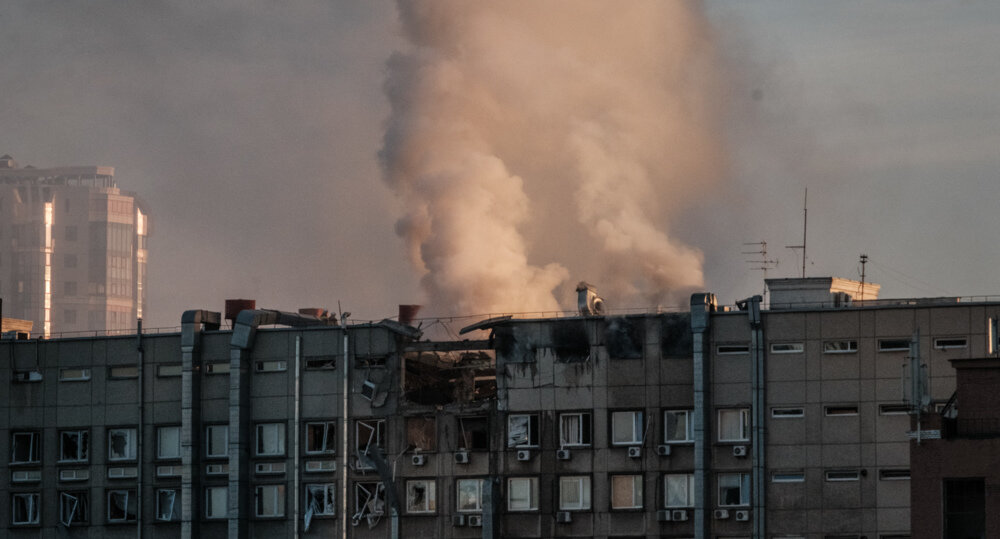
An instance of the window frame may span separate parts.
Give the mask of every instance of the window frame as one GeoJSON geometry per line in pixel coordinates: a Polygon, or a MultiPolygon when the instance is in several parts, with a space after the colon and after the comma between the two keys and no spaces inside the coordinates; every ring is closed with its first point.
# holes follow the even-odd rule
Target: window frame
{"type": "Polygon", "coordinates": [[[216,424],[214,425],[205,425],[205,438],[204,453],[206,459],[219,459],[228,458],[228,443],[229,439],[228,432],[228,424],[216,424]],[[222,445],[223,453],[211,453],[213,436],[211,432],[215,429],[222,429],[223,435],[223,441],[222,445]]]}
{"type": "Polygon", "coordinates": [[[693,413],[693,409],[665,409],[663,412],[663,444],[694,444],[693,413]],[[682,416],[684,417],[685,425],[684,429],[685,435],[685,439],[670,439],[670,433],[668,416],[682,416]]]}
{"type": "Polygon", "coordinates": [[[861,470],[856,468],[854,469],[842,469],[824,470],[824,480],[827,482],[849,482],[860,481],[862,475],[861,470]]]}
{"type": "Polygon", "coordinates": [[[911,338],[880,338],[877,342],[877,350],[879,353],[909,351],[911,338]]]}
{"type": "Polygon", "coordinates": [[[334,455],[336,452],[337,433],[336,426],[336,420],[310,420],[305,422],[305,428],[304,453],[307,455],[334,455]],[[311,426],[322,426],[322,436],[321,449],[318,450],[310,449],[311,426]]]}
{"type": "Polygon", "coordinates": [[[589,511],[592,507],[592,479],[590,475],[567,475],[558,477],[557,507],[559,511],[589,511]],[[563,496],[565,486],[575,484],[579,494],[579,501],[574,504],[566,504],[563,496]]]}
{"type": "Polygon", "coordinates": [[[729,343],[725,344],[716,344],[716,355],[720,356],[743,355],[748,355],[750,351],[750,347],[749,343],[729,343]]]}
{"type": "Polygon", "coordinates": [[[157,426],[156,431],[157,438],[156,441],[156,460],[178,460],[182,458],[181,427],[177,425],[169,425],[165,426],[157,426]],[[169,430],[172,430],[176,432],[176,453],[165,455],[162,453],[163,447],[163,433],[169,430]]]}
{"type": "Polygon", "coordinates": [[[432,478],[416,478],[405,480],[405,487],[406,498],[405,502],[406,514],[419,515],[432,515],[437,513],[436,500],[436,480],[432,478]],[[423,508],[418,508],[413,497],[415,493],[414,489],[421,485],[424,489],[423,508]]]}
{"type": "Polygon", "coordinates": [[[507,414],[507,448],[512,449],[536,448],[540,447],[540,415],[536,412],[519,412],[507,414]],[[514,438],[513,428],[514,420],[527,419],[525,428],[524,443],[518,443],[518,440],[514,438]]]}
{"type": "Polygon", "coordinates": [[[272,360],[259,360],[255,362],[255,373],[260,374],[272,373],[287,372],[288,368],[288,364],[287,360],[277,359],[272,360]]]}
{"type": "Polygon", "coordinates": [[[384,484],[380,481],[354,481],[354,487],[355,515],[370,516],[384,516],[385,512],[384,505],[385,499],[384,484]],[[381,500],[383,508],[380,512],[372,511],[363,515],[362,510],[374,499],[376,501],[381,500]],[[365,490],[368,494],[364,504],[361,504],[359,489],[365,490]]]}
{"type": "Polygon", "coordinates": [[[507,477],[507,512],[539,512],[539,477],[535,476],[522,476],[520,477],[507,477]],[[515,500],[513,493],[514,489],[513,484],[516,483],[526,482],[527,486],[527,500],[526,507],[514,506],[515,500]]]}
{"type": "Polygon", "coordinates": [[[286,485],[283,483],[269,483],[267,484],[259,484],[254,486],[254,517],[257,519],[282,519],[285,517],[287,501],[286,490],[286,485]],[[262,511],[266,503],[267,496],[273,497],[273,507],[272,512],[266,513],[262,511]]]}
{"type": "Polygon", "coordinates": [[[137,522],[137,501],[135,489],[130,489],[125,488],[121,489],[110,489],[106,491],[106,522],[109,524],[120,524],[137,522]],[[124,515],[119,518],[112,518],[112,510],[117,507],[112,501],[113,496],[124,494],[124,515]],[[129,513],[130,505],[133,505],[132,509],[133,513],[129,513]]]}
{"type": "Polygon", "coordinates": [[[205,520],[222,520],[228,518],[228,486],[218,485],[209,485],[204,488],[204,501],[203,512],[205,520]],[[218,511],[214,511],[213,496],[217,492],[223,493],[221,508],[221,516],[218,511]]]}
{"type": "Polygon", "coordinates": [[[609,501],[611,511],[640,511],[644,509],[644,495],[643,474],[623,474],[615,473],[609,475],[609,486],[610,490],[609,501]],[[616,505],[616,480],[630,480],[632,505],[616,505]]]}
{"type": "Polygon", "coordinates": [[[108,462],[129,462],[136,461],[137,453],[136,441],[138,431],[136,427],[113,427],[107,429],[107,458],[108,462]],[[112,436],[120,432],[124,432],[129,433],[126,442],[126,456],[113,456],[112,451],[114,451],[112,440],[112,436]]]}
{"type": "Polygon", "coordinates": [[[694,472],[688,472],[686,473],[667,473],[663,474],[663,487],[664,491],[663,502],[664,509],[694,508],[694,472]],[[683,477],[685,484],[684,504],[671,504],[670,497],[670,486],[671,478],[679,480],[683,477]]]}
{"type": "Polygon", "coordinates": [[[90,381],[92,377],[92,370],[88,367],[68,367],[59,369],[58,381],[70,383],[75,382],[81,382],[90,381]],[[75,376],[69,376],[74,373],[80,373],[75,376]]]}
{"type": "Polygon", "coordinates": [[[752,426],[750,414],[751,410],[749,407],[733,407],[729,408],[721,408],[717,409],[717,441],[721,443],[745,443],[751,441],[751,434],[752,426]],[[731,413],[735,413],[739,414],[739,421],[738,428],[740,432],[740,437],[734,438],[723,438],[723,431],[724,425],[723,416],[731,413]]]}
{"type": "Polygon", "coordinates": [[[793,406],[788,407],[782,406],[771,407],[770,414],[772,419],[780,420],[787,419],[796,419],[803,418],[805,414],[805,408],[793,406]]]}
{"type": "Polygon", "coordinates": [[[968,347],[968,337],[938,337],[933,339],[933,348],[940,350],[963,349],[968,347]],[[958,344],[960,340],[962,344],[958,344]]]}
{"type": "Polygon", "coordinates": [[[329,482],[325,483],[306,483],[305,486],[304,506],[307,511],[310,507],[310,500],[316,500],[317,498],[313,493],[317,491],[322,491],[322,499],[318,501],[317,507],[321,507],[322,511],[318,511],[314,510],[311,518],[322,517],[331,517],[336,516],[336,505],[338,493],[336,482],[329,482]],[[331,512],[326,510],[331,508],[331,512]]]}
{"type": "Polygon", "coordinates": [[[287,447],[287,426],[285,422],[263,422],[255,424],[255,438],[254,455],[257,457],[280,457],[286,455],[287,447]],[[267,436],[268,432],[274,428],[277,439],[268,444],[267,436]],[[269,450],[268,446],[277,445],[277,449],[269,450]]]}
{"type": "Polygon", "coordinates": [[[69,429],[59,431],[59,458],[56,463],[85,463],[89,461],[89,439],[90,429],[69,429]],[[76,458],[67,458],[66,454],[65,439],[66,435],[77,435],[77,443],[76,458]]]}
{"type": "Polygon", "coordinates": [[[786,354],[800,354],[804,353],[805,345],[804,341],[788,341],[786,342],[779,342],[771,343],[769,349],[770,353],[779,355],[786,354]],[[786,347],[788,348],[781,348],[786,347]]]}
{"type": "Polygon", "coordinates": [[[59,490],[59,522],[68,528],[75,524],[80,525],[86,525],[90,523],[90,514],[89,491],[75,491],[73,490],[67,491],[59,490]],[[73,498],[73,508],[67,520],[66,512],[67,507],[66,505],[68,498],[73,498]]]}
{"type": "Polygon", "coordinates": [[[139,376],[138,366],[132,365],[114,365],[108,367],[108,380],[126,380],[137,379],[139,376]]]}
{"type": "Polygon", "coordinates": [[[646,428],[644,416],[644,410],[633,410],[614,410],[610,411],[610,437],[611,445],[615,447],[628,447],[641,446],[644,440],[646,428]],[[617,427],[620,423],[615,419],[618,417],[624,417],[624,414],[631,414],[630,422],[632,431],[630,439],[626,440],[619,440],[617,434],[617,427]]]}
{"type": "Polygon", "coordinates": [[[559,448],[589,447],[593,445],[593,433],[592,412],[566,412],[559,414],[559,448]],[[565,421],[572,417],[576,417],[578,423],[575,429],[575,437],[580,441],[576,442],[566,442],[566,436],[569,432],[565,421]]]}
{"type": "Polygon", "coordinates": [[[483,510],[483,494],[485,487],[486,479],[481,477],[464,477],[455,479],[455,492],[456,512],[463,514],[481,514],[483,510]],[[474,508],[463,508],[463,484],[470,484],[474,482],[477,484],[477,491],[474,498],[474,508]]]}
{"type": "Polygon", "coordinates": [[[10,497],[11,501],[11,505],[10,522],[12,527],[25,527],[36,526],[40,524],[40,514],[41,492],[13,492],[10,497]],[[17,520],[17,499],[28,500],[25,508],[27,520],[17,520]]]}
{"type": "Polygon", "coordinates": [[[154,520],[158,522],[173,522],[180,521],[181,517],[179,498],[181,497],[180,490],[176,488],[157,488],[155,492],[156,500],[154,520]],[[170,511],[166,518],[162,518],[164,514],[161,495],[166,493],[171,493],[170,507],[170,511]]]}
{"type": "Polygon", "coordinates": [[[827,417],[855,417],[860,415],[860,409],[858,406],[846,405],[828,405],[824,407],[824,415],[827,417]]]}
{"type": "Polygon", "coordinates": [[[10,446],[9,465],[14,466],[28,466],[41,464],[41,433],[38,431],[11,431],[10,440],[10,446]],[[22,438],[26,436],[29,436],[28,460],[14,460],[17,458],[18,438],[22,438]]]}
{"type": "Polygon", "coordinates": [[[823,341],[823,354],[850,354],[858,352],[858,341],[853,339],[833,339],[823,341]],[[846,347],[840,347],[841,344],[846,345],[846,347]]]}
{"type": "Polygon", "coordinates": [[[750,474],[745,472],[726,472],[717,474],[717,481],[718,507],[747,507],[751,504],[750,496],[752,488],[750,474]],[[725,503],[726,497],[723,489],[731,489],[737,487],[739,494],[739,502],[734,504],[729,503],[725,503]],[[723,481],[730,478],[736,478],[736,486],[724,486],[723,481]]]}
{"type": "Polygon", "coordinates": [[[772,471],[770,474],[770,481],[773,483],[801,483],[805,481],[805,472],[802,470],[790,470],[782,471],[772,471]]]}
{"type": "Polygon", "coordinates": [[[355,428],[355,447],[357,451],[362,453],[367,454],[373,446],[386,451],[386,439],[385,435],[386,429],[386,418],[360,418],[355,420],[354,424],[355,428]],[[360,443],[362,439],[360,430],[363,426],[370,431],[367,437],[367,441],[363,448],[360,443]]]}

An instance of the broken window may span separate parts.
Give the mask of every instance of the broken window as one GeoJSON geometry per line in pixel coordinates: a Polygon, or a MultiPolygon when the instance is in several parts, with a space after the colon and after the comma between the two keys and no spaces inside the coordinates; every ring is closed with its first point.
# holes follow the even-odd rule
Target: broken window
{"type": "Polygon", "coordinates": [[[260,485],[255,488],[255,516],[261,518],[272,518],[284,516],[285,504],[285,485],[281,484],[273,484],[269,485],[260,485]]]}
{"type": "Polygon", "coordinates": [[[719,496],[718,501],[719,506],[745,506],[750,504],[750,474],[746,473],[726,473],[718,475],[719,496]]]}
{"type": "Polygon", "coordinates": [[[336,421],[324,421],[322,422],[306,422],[306,443],[305,452],[308,454],[332,454],[335,452],[336,432],[336,421]]]}
{"type": "Polygon", "coordinates": [[[643,411],[616,411],[611,413],[612,427],[612,441],[613,445],[642,445],[644,428],[643,427],[643,411]]]}
{"type": "Polygon", "coordinates": [[[206,427],[205,454],[207,458],[222,458],[228,456],[228,425],[211,425],[206,427]]]}
{"type": "Polygon", "coordinates": [[[560,447],[587,446],[591,444],[591,413],[565,413],[559,415],[560,421],[560,447]]]}
{"type": "Polygon", "coordinates": [[[643,506],[643,479],[641,475],[611,475],[611,505],[612,509],[641,509],[643,506]]]}
{"type": "Polygon", "coordinates": [[[384,445],[383,434],[385,419],[356,420],[356,445],[357,449],[360,453],[367,454],[371,448],[376,447],[384,450],[384,445]]]}
{"type": "Polygon", "coordinates": [[[412,447],[420,451],[436,451],[436,419],[433,417],[408,417],[406,420],[406,441],[408,447],[412,447]]]}
{"type": "Polygon", "coordinates": [[[410,480],[406,482],[406,509],[407,513],[434,513],[436,510],[436,484],[434,480],[410,480]]]}
{"type": "Polygon", "coordinates": [[[481,416],[458,417],[459,436],[458,445],[458,449],[483,450],[489,450],[489,438],[488,421],[487,417],[481,416]]]}
{"type": "Polygon", "coordinates": [[[14,432],[11,437],[11,441],[10,464],[36,464],[40,462],[40,437],[38,432],[14,432]]]}
{"type": "Polygon", "coordinates": [[[39,524],[39,513],[40,493],[16,493],[11,495],[12,503],[12,508],[11,525],[35,525],[39,524]]]}
{"type": "Polygon", "coordinates": [[[552,347],[558,360],[562,362],[583,362],[588,360],[590,356],[590,341],[585,322],[581,320],[564,320],[555,322],[552,331],[552,347]]]}
{"type": "Polygon", "coordinates": [[[137,520],[135,491],[131,490],[110,490],[107,494],[107,520],[109,523],[122,522],[133,522],[137,520]]]}
{"type": "Polygon", "coordinates": [[[136,456],[136,428],[114,428],[108,430],[108,459],[112,461],[135,460],[136,456]]]}
{"type": "Polygon", "coordinates": [[[623,317],[607,318],[605,330],[605,341],[608,354],[611,358],[620,359],[641,359],[643,355],[643,321],[623,317]]]}
{"type": "Polygon", "coordinates": [[[507,446],[511,448],[532,447],[536,447],[539,445],[538,414],[513,414],[508,416],[508,441],[507,446]]]}
{"type": "Polygon", "coordinates": [[[502,357],[506,363],[528,363],[536,361],[536,355],[534,346],[529,336],[524,334],[524,330],[517,326],[498,326],[493,329],[493,336],[495,340],[496,351],[502,357]]]}
{"type": "Polygon", "coordinates": [[[375,526],[385,511],[384,488],[381,482],[357,482],[354,489],[355,497],[355,512],[352,518],[352,524],[356,526],[360,523],[362,519],[366,519],[370,528],[375,526]]]}
{"type": "Polygon", "coordinates": [[[228,509],[228,487],[224,486],[216,486],[205,488],[205,517],[208,519],[222,519],[227,517],[228,509]]]}
{"type": "Polygon", "coordinates": [[[181,459],[180,427],[174,426],[168,427],[161,427],[157,429],[157,459],[181,459]]]}
{"type": "Polygon", "coordinates": [[[335,516],[336,512],[335,500],[336,490],[336,483],[325,483],[323,484],[306,484],[305,497],[304,527],[306,532],[310,528],[312,519],[317,516],[335,516]]]}
{"type": "Polygon", "coordinates": [[[257,425],[256,433],[257,435],[256,456],[279,456],[284,454],[285,450],[285,423],[264,423],[257,425]]]}
{"type": "Polygon", "coordinates": [[[507,493],[508,511],[537,511],[539,507],[538,503],[539,491],[539,481],[537,477],[518,477],[514,478],[508,478],[507,493]]]}
{"type": "Polygon", "coordinates": [[[567,476],[559,478],[559,510],[567,511],[576,510],[588,510],[591,506],[591,480],[590,476],[567,476]]]}
{"type": "Polygon", "coordinates": [[[88,494],[83,491],[76,491],[72,492],[60,492],[60,521],[64,526],[68,527],[75,525],[87,524],[89,521],[89,501],[88,494]]]}
{"type": "Polygon", "coordinates": [[[661,342],[661,353],[663,358],[691,358],[693,354],[693,339],[691,329],[690,314],[662,314],[660,330],[661,342]]]}
{"type": "Polygon", "coordinates": [[[691,415],[692,410],[666,410],[664,413],[664,443],[686,443],[693,442],[693,423],[691,415]]]}
{"type": "Polygon", "coordinates": [[[335,356],[317,356],[313,357],[305,357],[305,368],[308,370],[333,370],[336,366],[336,360],[335,356]]]}
{"type": "Polygon", "coordinates": [[[161,521],[176,521],[180,520],[180,507],[178,491],[174,489],[158,489],[156,493],[156,520],[161,521]]]}
{"type": "Polygon", "coordinates": [[[84,462],[88,460],[89,456],[89,430],[60,431],[60,462],[84,462]]]}
{"type": "Polygon", "coordinates": [[[457,512],[476,513],[482,512],[483,491],[486,480],[477,478],[475,479],[460,479],[456,481],[457,501],[457,512]]]}

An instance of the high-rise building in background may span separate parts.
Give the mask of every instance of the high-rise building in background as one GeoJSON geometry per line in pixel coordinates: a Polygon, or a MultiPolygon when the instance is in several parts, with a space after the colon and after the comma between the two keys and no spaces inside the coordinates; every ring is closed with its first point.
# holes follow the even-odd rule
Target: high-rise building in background
{"type": "Polygon", "coordinates": [[[46,337],[52,334],[89,331],[108,332],[134,330],[137,318],[142,317],[146,302],[145,292],[149,222],[147,208],[134,194],[121,191],[114,181],[114,167],[86,166],[46,168],[20,167],[9,154],[0,157],[0,296],[3,300],[3,316],[34,321],[34,335],[46,337]]]}

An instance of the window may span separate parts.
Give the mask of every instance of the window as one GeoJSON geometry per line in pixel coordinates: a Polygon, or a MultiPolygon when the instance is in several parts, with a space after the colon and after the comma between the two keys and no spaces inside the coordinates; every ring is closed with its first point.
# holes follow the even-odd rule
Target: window
{"type": "Polygon", "coordinates": [[[157,459],[181,459],[180,427],[176,426],[168,426],[157,428],[157,459]]]}
{"type": "Polygon", "coordinates": [[[336,366],[336,361],[334,356],[319,356],[315,357],[305,357],[305,368],[308,370],[333,370],[336,366]]]}
{"type": "Polygon", "coordinates": [[[664,413],[664,443],[690,443],[694,441],[693,432],[692,410],[666,410],[664,413]]]}
{"type": "Polygon", "coordinates": [[[335,503],[336,495],[336,483],[323,483],[321,484],[305,484],[305,511],[304,518],[305,530],[308,531],[313,517],[320,516],[336,516],[336,507],[335,503]]]}
{"type": "Polygon", "coordinates": [[[611,475],[611,509],[641,509],[643,506],[643,483],[641,475],[611,475]]]}
{"type": "Polygon", "coordinates": [[[69,527],[73,525],[86,525],[89,521],[89,498],[87,492],[84,491],[60,492],[60,521],[64,526],[69,527]]]}
{"type": "Polygon", "coordinates": [[[256,456],[279,456],[284,454],[285,450],[285,423],[263,423],[256,426],[256,435],[257,439],[256,450],[256,456]]]}
{"type": "Polygon", "coordinates": [[[900,351],[909,351],[910,347],[910,339],[880,339],[878,342],[879,352],[900,351]]]}
{"type": "Polygon", "coordinates": [[[109,377],[112,379],[121,379],[138,378],[138,367],[134,366],[118,366],[118,367],[109,367],[109,377]]]}
{"type": "Polygon", "coordinates": [[[136,508],[137,502],[134,490],[126,490],[110,490],[107,494],[107,520],[110,523],[123,522],[135,522],[137,518],[136,508]]]}
{"type": "Polygon", "coordinates": [[[776,471],[771,473],[771,481],[774,483],[787,483],[804,482],[805,478],[803,471],[776,471]]]}
{"type": "Polygon", "coordinates": [[[206,458],[219,458],[228,457],[228,425],[211,425],[206,427],[206,438],[205,440],[206,448],[205,452],[206,458]]]}
{"type": "Polygon", "coordinates": [[[415,417],[407,417],[405,422],[407,447],[411,447],[419,451],[435,451],[437,438],[436,425],[436,419],[433,417],[417,416],[415,417]]]}
{"type": "Polygon", "coordinates": [[[354,518],[358,519],[363,518],[370,518],[380,516],[384,514],[385,505],[384,496],[384,488],[382,482],[357,482],[355,485],[355,509],[354,518]]]}
{"type": "Polygon", "coordinates": [[[559,510],[567,511],[576,510],[588,510],[591,506],[591,480],[590,476],[567,476],[559,478],[559,510]]]}
{"type": "Polygon", "coordinates": [[[643,411],[616,411],[611,413],[612,433],[612,445],[638,445],[642,443],[643,439],[643,411]]]}
{"type": "Polygon", "coordinates": [[[14,432],[11,436],[10,464],[36,464],[40,463],[40,436],[38,432],[14,432]]]}
{"type": "Polygon", "coordinates": [[[728,345],[717,345],[717,351],[718,355],[726,355],[749,354],[749,346],[745,344],[730,344],[728,345]]]}
{"type": "Polygon", "coordinates": [[[742,442],[749,441],[750,437],[750,412],[749,408],[736,408],[732,409],[722,409],[718,410],[718,421],[719,425],[718,438],[719,442],[742,442]]]}
{"type": "Polygon", "coordinates": [[[257,373],[274,372],[282,372],[287,371],[287,361],[283,360],[275,360],[271,361],[257,361],[255,365],[255,369],[257,373]]]}
{"type": "Polygon", "coordinates": [[[35,383],[43,381],[43,376],[40,370],[35,369],[33,370],[19,370],[15,371],[13,381],[16,383],[35,383]]]}
{"type": "Polygon", "coordinates": [[[230,364],[226,362],[220,362],[218,363],[210,363],[205,365],[205,374],[228,374],[230,371],[230,364]]]}
{"type": "Polygon", "coordinates": [[[536,447],[539,445],[538,414],[512,414],[508,416],[508,440],[507,444],[508,448],[536,447]]]}
{"type": "Polygon", "coordinates": [[[156,521],[176,521],[180,520],[180,511],[179,494],[177,490],[173,489],[158,489],[156,492],[156,521]]]}
{"type": "Polygon", "coordinates": [[[336,432],[336,421],[323,421],[321,422],[306,422],[306,437],[305,450],[306,454],[332,454],[335,452],[336,432]]]}
{"type": "Polygon", "coordinates": [[[87,381],[91,379],[91,370],[87,368],[66,368],[64,369],[60,369],[59,376],[59,382],[87,381]]]}
{"type": "Polygon", "coordinates": [[[227,517],[228,509],[228,487],[224,486],[216,486],[205,488],[205,517],[208,519],[222,519],[227,517]]]}
{"type": "Polygon", "coordinates": [[[162,377],[178,377],[182,375],[182,365],[159,365],[157,368],[157,376],[162,377]]]}
{"type": "Polygon", "coordinates": [[[89,430],[73,430],[71,431],[60,431],[60,455],[59,462],[86,462],[89,457],[89,430]]]}
{"type": "Polygon", "coordinates": [[[487,417],[473,416],[467,417],[458,417],[459,436],[458,449],[485,450],[489,450],[489,436],[488,421],[487,417]]]}
{"type": "Polygon", "coordinates": [[[358,451],[364,454],[368,454],[370,449],[375,447],[385,450],[383,434],[385,421],[384,419],[368,419],[366,420],[357,420],[355,424],[356,443],[356,447],[358,451]]]}
{"type": "Polygon", "coordinates": [[[963,337],[961,338],[938,338],[934,339],[934,347],[938,349],[944,349],[967,348],[967,339],[963,337]]]}
{"type": "Polygon", "coordinates": [[[778,419],[799,418],[804,417],[804,408],[798,407],[793,408],[771,408],[771,418],[778,419]]]}
{"type": "Polygon", "coordinates": [[[912,477],[909,469],[881,469],[879,472],[879,476],[880,480],[908,480],[912,477]]]}
{"type": "Polygon", "coordinates": [[[854,340],[832,340],[830,341],[824,341],[823,346],[823,350],[825,354],[850,353],[858,352],[858,343],[854,340]]]}
{"type": "Polygon", "coordinates": [[[664,475],[664,506],[667,508],[682,507],[694,507],[694,473],[687,473],[685,474],[668,474],[664,475]]]}
{"type": "Polygon", "coordinates": [[[591,413],[565,413],[559,415],[560,423],[560,447],[588,446],[591,445],[591,413]]]}
{"type": "Polygon", "coordinates": [[[136,428],[113,428],[108,430],[108,461],[120,461],[135,460],[136,456],[136,428]]]}
{"type": "Polygon", "coordinates": [[[281,484],[274,484],[270,485],[260,485],[255,488],[255,515],[260,518],[272,518],[284,516],[285,504],[285,486],[281,484]]]}
{"type": "Polygon", "coordinates": [[[791,354],[804,352],[804,343],[800,342],[788,342],[786,343],[772,343],[770,347],[771,354],[791,354]]]}
{"type": "Polygon", "coordinates": [[[744,506],[749,505],[750,485],[750,475],[746,473],[726,473],[718,475],[719,495],[719,506],[744,506]]]}
{"type": "Polygon", "coordinates": [[[826,406],[825,409],[825,414],[828,416],[854,416],[858,415],[858,406],[826,406]]]}
{"type": "Polygon", "coordinates": [[[537,511],[539,508],[538,502],[539,490],[539,479],[536,477],[515,477],[513,478],[508,478],[507,487],[507,507],[509,511],[537,511]]]}
{"type": "Polygon", "coordinates": [[[40,493],[16,493],[11,495],[12,503],[11,520],[11,524],[16,526],[21,525],[37,525],[40,521],[39,517],[40,493]]]}
{"type": "Polygon", "coordinates": [[[909,405],[905,404],[883,404],[879,405],[879,415],[906,415],[909,413],[910,409],[909,405]]]}
{"type": "Polygon", "coordinates": [[[436,509],[436,484],[434,480],[408,480],[406,483],[406,513],[417,514],[435,513],[436,509]]]}
{"type": "Polygon", "coordinates": [[[456,481],[457,503],[457,512],[472,512],[477,513],[482,511],[482,506],[483,490],[485,483],[485,479],[460,479],[456,481]]]}
{"type": "Polygon", "coordinates": [[[839,481],[858,481],[860,478],[860,471],[855,469],[851,470],[832,470],[824,472],[826,481],[836,482],[839,481]]]}

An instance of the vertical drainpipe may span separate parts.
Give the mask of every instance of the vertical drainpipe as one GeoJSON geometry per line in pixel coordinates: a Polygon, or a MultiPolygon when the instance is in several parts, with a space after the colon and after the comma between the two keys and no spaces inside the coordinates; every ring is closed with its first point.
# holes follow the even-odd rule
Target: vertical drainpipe
{"type": "Polygon", "coordinates": [[[139,424],[137,430],[136,446],[138,458],[136,474],[137,485],[136,494],[136,515],[137,519],[136,532],[136,539],[142,539],[143,513],[142,500],[144,495],[143,488],[143,472],[145,460],[144,458],[143,433],[145,427],[144,404],[144,359],[142,318],[137,318],[137,368],[139,424]]]}
{"type": "Polygon", "coordinates": [[[295,336],[294,389],[294,399],[293,454],[294,454],[293,465],[293,538],[299,538],[300,468],[300,424],[301,402],[301,376],[300,372],[301,350],[301,335],[295,336]]]}
{"type": "Polygon", "coordinates": [[[695,504],[694,515],[695,537],[701,539],[709,538],[709,516],[711,504],[711,495],[709,471],[710,467],[709,391],[708,333],[712,314],[717,306],[714,294],[692,294],[691,301],[691,326],[693,341],[692,352],[694,396],[693,426],[694,442],[694,490],[695,504]]]}
{"type": "Polygon", "coordinates": [[[341,445],[340,443],[341,487],[340,497],[341,505],[341,539],[348,539],[348,506],[347,502],[348,494],[348,436],[349,408],[350,396],[349,391],[350,371],[349,340],[346,318],[342,315],[341,319],[343,335],[342,390],[341,445]]]}
{"type": "Polygon", "coordinates": [[[751,330],[752,396],[752,431],[751,446],[752,458],[751,493],[753,538],[766,538],[766,482],[765,478],[766,466],[766,437],[765,422],[766,400],[766,371],[763,333],[761,315],[762,296],[756,295],[746,300],[748,317],[751,330]]]}
{"type": "Polygon", "coordinates": [[[200,387],[201,377],[200,359],[198,351],[203,323],[207,329],[218,330],[221,320],[221,313],[199,310],[189,310],[182,315],[181,346],[182,362],[181,415],[181,450],[182,460],[181,483],[181,496],[179,501],[175,499],[175,503],[181,503],[181,539],[192,539],[200,536],[200,513],[198,501],[201,495],[201,468],[201,415],[200,411],[201,397],[200,387]]]}

